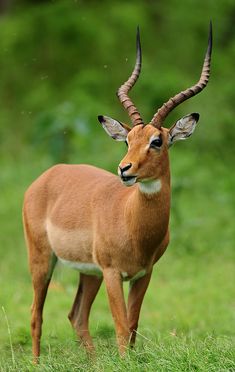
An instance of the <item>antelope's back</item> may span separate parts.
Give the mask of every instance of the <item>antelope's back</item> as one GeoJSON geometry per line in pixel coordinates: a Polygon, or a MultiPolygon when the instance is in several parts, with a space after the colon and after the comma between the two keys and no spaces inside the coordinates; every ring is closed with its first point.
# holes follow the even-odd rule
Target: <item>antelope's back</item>
{"type": "Polygon", "coordinates": [[[122,193],[125,188],[121,183],[118,177],[107,171],[88,165],[71,165],[59,164],[49,169],[36,179],[31,185],[25,193],[23,211],[24,219],[27,219],[28,223],[37,225],[41,224],[45,225],[46,220],[49,219],[58,226],[69,229],[74,229],[83,225],[90,223],[91,211],[95,212],[97,208],[104,207],[104,200],[112,200],[112,196],[120,191],[122,193]]]}

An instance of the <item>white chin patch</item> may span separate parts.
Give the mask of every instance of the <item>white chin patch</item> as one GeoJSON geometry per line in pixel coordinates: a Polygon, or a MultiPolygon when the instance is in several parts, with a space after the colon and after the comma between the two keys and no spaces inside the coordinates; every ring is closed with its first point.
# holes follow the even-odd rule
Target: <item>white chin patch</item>
{"type": "Polygon", "coordinates": [[[139,188],[142,193],[150,195],[153,194],[158,193],[161,189],[161,180],[155,180],[153,181],[149,181],[139,182],[139,188]]]}

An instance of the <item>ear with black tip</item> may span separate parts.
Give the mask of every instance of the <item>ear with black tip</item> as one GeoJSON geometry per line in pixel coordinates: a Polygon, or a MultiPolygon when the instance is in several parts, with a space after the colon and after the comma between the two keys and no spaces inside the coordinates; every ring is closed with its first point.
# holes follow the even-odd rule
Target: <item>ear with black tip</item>
{"type": "Polygon", "coordinates": [[[186,139],[191,136],[195,129],[197,123],[199,119],[199,114],[197,113],[194,113],[187,115],[182,118],[175,123],[169,130],[169,134],[168,143],[169,147],[175,142],[179,140],[183,140],[186,139]]]}
{"type": "Polygon", "coordinates": [[[132,129],[127,126],[128,125],[123,124],[118,121],[108,117],[100,115],[98,118],[99,121],[102,125],[107,134],[117,141],[125,141],[129,131],[132,129]]]}

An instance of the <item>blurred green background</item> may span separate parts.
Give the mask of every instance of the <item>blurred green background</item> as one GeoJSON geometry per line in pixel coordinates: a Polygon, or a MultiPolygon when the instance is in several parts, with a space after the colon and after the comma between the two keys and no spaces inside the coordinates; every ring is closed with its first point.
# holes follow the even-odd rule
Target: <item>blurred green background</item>
{"type": "MultiPolygon", "coordinates": [[[[144,339],[138,350],[145,348],[145,357],[130,361],[129,369],[138,370],[221,370],[222,366],[235,369],[233,349],[234,335],[234,257],[235,234],[234,223],[235,199],[234,151],[235,133],[234,115],[235,87],[234,67],[235,53],[235,4],[233,0],[102,1],[60,0],[29,1],[0,0],[0,206],[0,342],[2,370],[30,370],[30,352],[29,311],[32,294],[21,220],[21,209],[24,192],[30,183],[46,169],[57,162],[88,163],[116,172],[117,165],[126,151],[125,144],[115,142],[106,135],[97,120],[97,115],[104,114],[125,122],[130,121],[116,97],[116,90],[131,73],[135,59],[135,40],[136,26],[140,24],[143,58],[143,66],[140,79],[130,94],[147,123],[169,97],[195,83],[199,77],[207,43],[209,20],[213,21],[214,39],[211,76],[207,89],[173,111],[165,122],[167,127],[177,119],[191,112],[199,112],[201,116],[197,130],[191,139],[176,145],[170,150],[172,179],[171,244],[166,254],[157,265],[142,311],[140,332],[155,340],[156,358],[148,351],[154,347],[144,339]],[[180,351],[175,358],[170,346],[180,351]],[[160,339],[164,347],[159,350],[160,339]]],[[[78,274],[61,268],[57,268],[46,304],[43,340],[45,359],[42,371],[50,370],[59,357],[52,358],[53,350],[64,352],[66,363],[78,363],[75,340],[66,317],[75,292],[78,274]],[[73,339],[73,344],[68,344],[68,339],[73,339]]],[[[105,343],[114,337],[112,321],[103,288],[92,311],[91,327],[95,337],[105,343]]],[[[107,370],[118,370],[115,357],[107,370]]],[[[99,359],[92,370],[105,370],[99,359]]],[[[89,364],[83,356],[82,362],[89,371],[89,364]]],[[[128,368],[123,360],[120,368],[128,368]]],[[[102,354],[107,353],[100,343],[102,354]]],[[[111,354],[107,354],[107,364],[111,354]]]]}

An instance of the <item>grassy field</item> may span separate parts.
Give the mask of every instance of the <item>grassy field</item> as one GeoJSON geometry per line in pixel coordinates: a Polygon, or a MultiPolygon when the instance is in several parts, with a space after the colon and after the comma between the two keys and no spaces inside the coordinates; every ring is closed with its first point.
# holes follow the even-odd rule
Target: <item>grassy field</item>
{"type": "MultiPolygon", "coordinates": [[[[97,357],[93,360],[89,360],[77,341],[67,318],[75,293],[79,273],[60,266],[56,269],[45,305],[41,363],[35,370],[42,371],[124,371],[235,371],[234,338],[234,245],[234,230],[230,223],[234,212],[233,181],[228,169],[217,164],[208,168],[206,164],[193,171],[194,163],[198,161],[198,155],[187,157],[183,156],[188,146],[181,145],[172,150],[173,186],[173,194],[171,228],[172,232],[171,243],[166,254],[155,267],[154,274],[142,308],[137,345],[135,351],[130,351],[124,359],[120,359],[117,354],[113,324],[104,288],[102,287],[93,307],[90,321],[91,329],[97,348],[97,357]],[[215,172],[217,176],[216,188],[211,186],[211,176],[215,172]]],[[[12,171],[15,160],[2,162],[1,167],[3,186],[1,197],[1,257],[0,278],[1,282],[0,301],[1,305],[0,320],[0,361],[1,371],[30,371],[36,368],[31,365],[30,310],[32,295],[30,278],[27,267],[27,257],[23,239],[21,220],[21,206],[24,191],[28,185],[49,163],[47,158],[36,159],[32,157],[18,159],[18,166],[12,171]]]]}

